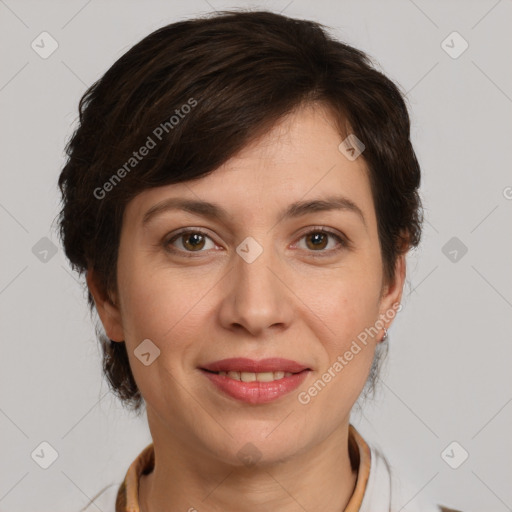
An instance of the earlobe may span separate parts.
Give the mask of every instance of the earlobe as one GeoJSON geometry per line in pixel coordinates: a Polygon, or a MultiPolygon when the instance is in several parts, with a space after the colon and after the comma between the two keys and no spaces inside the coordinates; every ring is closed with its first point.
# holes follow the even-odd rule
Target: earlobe
{"type": "Polygon", "coordinates": [[[122,326],[122,320],[119,308],[106,292],[102,284],[98,282],[98,277],[93,269],[88,269],[86,277],[87,284],[90,292],[93,297],[97,311],[107,336],[113,341],[124,342],[124,334],[122,326]]]}

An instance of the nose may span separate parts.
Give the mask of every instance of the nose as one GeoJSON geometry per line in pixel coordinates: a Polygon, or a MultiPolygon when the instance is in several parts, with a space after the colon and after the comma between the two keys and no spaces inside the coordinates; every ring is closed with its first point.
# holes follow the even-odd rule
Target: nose
{"type": "Polygon", "coordinates": [[[220,320],[224,328],[231,330],[244,330],[254,336],[265,336],[265,331],[272,329],[285,330],[290,324],[293,313],[293,294],[290,290],[290,283],[286,283],[284,264],[275,254],[269,244],[269,248],[265,248],[253,262],[235,253],[232,263],[233,267],[226,277],[226,290],[221,303],[219,312],[220,320]]]}

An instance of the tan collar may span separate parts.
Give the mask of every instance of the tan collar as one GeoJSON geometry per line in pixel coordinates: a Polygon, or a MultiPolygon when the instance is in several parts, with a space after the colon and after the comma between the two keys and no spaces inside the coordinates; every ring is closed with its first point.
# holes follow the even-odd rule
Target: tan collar
{"type": "MultiPolygon", "coordinates": [[[[154,446],[152,442],[142,451],[132,463],[127,471],[126,476],[117,493],[116,505],[115,512],[140,512],[139,505],[138,494],[139,480],[141,475],[150,473],[154,467],[155,459],[154,446]]],[[[349,453],[352,466],[358,472],[357,477],[356,486],[348,504],[344,512],[359,512],[366,488],[370,472],[371,460],[371,455],[370,448],[361,436],[353,426],[349,424],[349,453]]]]}

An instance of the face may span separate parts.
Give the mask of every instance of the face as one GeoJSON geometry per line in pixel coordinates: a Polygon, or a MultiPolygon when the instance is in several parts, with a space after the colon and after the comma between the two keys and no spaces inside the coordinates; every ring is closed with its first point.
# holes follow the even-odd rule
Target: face
{"type": "Polygon", "coordinates": [[[88,281],[107,335],[113,340],[125,340],[134,377],[145,400],[153,440],[171,438],[183,448],[228,464],[241,464],[240,456],[251,442],[262,460],[272,462],[311,450],[337,430],[347,427],[350,411],[366,381],[378,341],[383,337],[383,326],[389,328],[401,296],[405,270],[403,256],[398,260],[396,281],[384,284],[375,212],[365,163],[361,156],[352,162],[337,148],[342,140],[326,110],[311,106],[292,113],[261,138],[205,178],[148,190],[135,197],[125,209],[118,258],[118,288],[113,305],[101,297],[91,274],[88,281]],[[242,383],[227,375],[209,373],[205,368],[222,370],[211,363],[230,358],[247,358],[253,361],[281,358],[298,363],[294,369],[281,360],[270,366],[232,361],[231,371],[245,370],[241,379],[257,381],[242,383]],[[172,207],[169,199],[212,203],[219,210],[172,207]],[[287,368],[291,374],[284,377],[264,370],[281,371],[287,368]],[[338,204],[314,203],[338,199],[338,204]]]}

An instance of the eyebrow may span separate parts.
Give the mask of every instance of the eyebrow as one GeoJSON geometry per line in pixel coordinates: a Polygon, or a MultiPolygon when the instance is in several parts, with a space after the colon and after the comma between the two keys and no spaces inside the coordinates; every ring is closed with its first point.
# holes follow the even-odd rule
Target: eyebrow
{"type": "MultiPolygon", "coordinates": [[[[144,215],[142,222],[144,226],[150,222],[154,217],[170,210],[181,210],[225,223],[232,219],[232,215],[217,204],[205,201],[180,198],[168,198],[152,206],[144,215]]],[[[291,204],[284,210],[279,213],[277,222],[291,218],[297,218],[315,212],[337,210],[351,212],[357,215],[367,229],[365,217],[361,209],[351,200],[343,196],[331,196],[324,199],[306,200],[296,202],[291,204]]]]}

